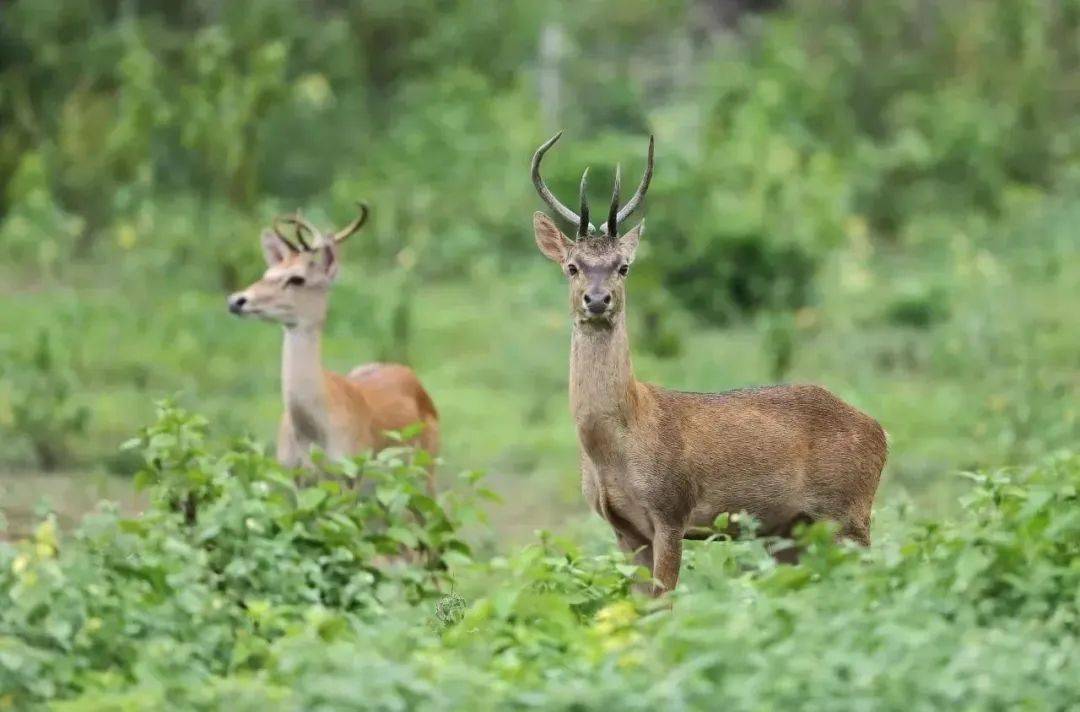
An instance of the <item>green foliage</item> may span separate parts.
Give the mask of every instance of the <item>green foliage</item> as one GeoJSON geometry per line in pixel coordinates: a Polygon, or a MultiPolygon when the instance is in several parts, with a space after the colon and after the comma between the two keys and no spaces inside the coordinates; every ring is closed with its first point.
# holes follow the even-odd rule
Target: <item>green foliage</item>
{"type": "MultiPolygon", "coordinates": [[[[571,128],[561,156],[550,159],[549,182],[570,203],[583,165],[609,176],[618,160],[639,166],[645,133],[658,133],[658,166],[650,203],[650,236],[664,247],[648,256],[675,298],[697,315],[718,324],[757,310],[795,309],[816,300],[815,279],[826,256],[849,238],[851,225],[864,221],[876,241],[919,243],[927,219],[954,225],[971,216],[1000,216],[1014,187],[1053,189],[1076,161],[1080,136],[1072,119],[1078,107],[1071,81],[1080,63],[1074,40],[1080,17],[1076,0],[1053,3],[1007,0],[932,3],[904,0],[790,3],[761,22],[744,21],[737,34],[702,32],[694,2],[603,1],[584,12],[564,12],[560,3],[348,2],[317,10],[296,0],[193,5],[178,11],[143,2],[90,8],[70,0],[43,5],[25,0],[9,9],[0,47],[9,69],[0,74],[0,115],[15,128],[0,145],[0,175],[26,182],[29,171],[40,191],[10,191],[3,201],[5,243],[36,247],[80,234],[82,243],[116,256],[115,233],[144,250],[162,250],[161,263],[221,270],[224,287],[236,288],[239,260],[230,248],[198,249],[206,234],[227,246],[256,231],[271,212],[304,204],[316,219],[339,222],[358,196],[374,204],[377,218],[362,250],[384,263],[405,252],[423,275],[453,275],[476,264],[532,256],[524,219],[537,204],[524,171],[525,160],[554,122],[571,128]],[[145,217],[159,201],[184,204],[186,228],[165,231],[145,217]],[[551,70],[558,78],[559,96],[534,96],[532,73],[551,70]],[[542,57],[540,36],[549,30],[562,38],[562,52],[542,57]],[[222,203],[245,219],[221,221],[222,203]]],[[[55,248],[38,259],[56,261],[55,248]]]]}
{"type": "Polygon", "coordinates": [[[399,448],[386,449],[373,459],[358,458],[331,469],[331,478],[307,487],[247,444],[221,454],[207,450],[204,443],[206,421],[161,403],[158,421],[137,438],[148,468],[140,476],[150,491],[153,507],[138,518],[123,518],[109,505],[87,518],[71,537],[62,537],[53,518],[44,520],[30,541],[0,546],[0,703],[19,708],[31,701],[66,697],[85,690],[123,690],[136,680],[160,679],[166,690],[199,679],[261,669],[270,661],[272,641],[305,628],[327,641],[346,635],[347,630],[407,605],[429,604],[449,586],[449,567],[470,562],[470,550],[458,534],[460,525],[474,516],[466,478],[458,490],[437,500],[426,494],[426,455],[399,448]],[[175,502],[195,501],[198,511],[177,513],[175,502]]]}
{"type": "Polygon", "coordinates": [[[885,318],[893,324],[924,329],[936,322],[944,320],[948,315],[948,296],[941,288],[931,288],[920,285],[901,291],[886,307],[885,318]]]}
{"type": "Polygon", "coordinates": [[[830,709],[944,707],[1062,709],[1080,696],[1080,568],[1080,457],[1061,453],[1034,467],[972,475],[963,515],[952,521],[925,518],[904,507],[888,509],[870,551],[834,542],[834,528],[823,522],[797,534],[805,555],[797,566],[777,565],[760,540],[718,541],[689,546],[679,591],[667,602],[641,598],[629,590],[645,573],[616,553],[586,553],[574,542],[549,536],[510,555],[475,562],[458,536],[459,511],[417,496],[421,473],[400,453],[346,464],[338,476],[373,481],[376,489],[360,495],[332,480],[306,488],[247,446],[214,455],[200,442],[204,422],[163,405],[161,421],[142,435],[148,466],[162,475],[149,487],[156,505],[138,518],[124,518],[105,505],[66,537],[48,517],[29,539],[0,547],[0,704],[17,709],[48,701],[64,709],[193,708],[367,709],[654,708],[658,705],[707,710],[720,698],[731,710],[828,705],[830,709]],[[183,479],[208,483],[196,522],[187,522],[167,505],[173,485],[183,479]],[[427,558],[396,558],[401,543],[427,551],[427,558]]]}
{"type": "Polygon", "coordinates": [[[66,356],[55,344],[55,339],[47,330],[38,333],[30,353],[11,351],[0,355],[0,432],[5,432],[28,445],[40,467],[45,470],[51,470],[69,461],[71,440],[85,431],[90,415],[89,408],[74,401],[74,378],[66,356]]]}
{"type": "Polygon", "coordinates": [[[37,152],[28,152],[21,157],[20,163],[7,187],[7,197],[13,206],[0,223],[0,253],[4,258],[26,266],[39,273],[49,274],[57,271],[60,266],[70,261],[84,222],[61,208],[51,190],[43,157],[37,152]]]}
{"type": "Polygon", "coordinates": [[[796,349],[797,339],[795,319],[787,313],[772,314],[766,321],[763,337],[764,348],[769,360],[769,371],[772,381],[783,381],[786,375],[790,370],[796,349]]]}

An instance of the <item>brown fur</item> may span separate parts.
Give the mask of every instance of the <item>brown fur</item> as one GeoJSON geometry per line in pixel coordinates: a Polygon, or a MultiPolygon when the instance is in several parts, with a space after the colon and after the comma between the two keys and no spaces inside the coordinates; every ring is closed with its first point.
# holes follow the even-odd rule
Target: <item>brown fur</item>
{"type": "MultiPolygon", "coordinates": [[[[424,425],[420,434],[408,442],[436,456],[440,448],[438,414],[431,398],[412,369],[398,364],[368,364],[354,368],[347,376],[324,370],[325,410],[330,427],[345,444],[336,455],[349,456],[369,451],[376,452],[396,443],[385,436],[386,431],[398,431],[416,423],[424,425]]],[[[309,441],[329,453],[342,447],[334,447],[330,437],[317,426],[311,425],[315,421],[305,408],[288,408],[283,412],[279,430],[279,460],[289,462],[298,442],[309,441]]],[[[435,491],[434,472],[429,470],[429,490],[435,491]]]]}
{"type": "MultiPolygon", "coordinates": [[[[334,460],[368,451],[378,451],[393,443],[384,434],[419,422],[424,428],[412,442],[435,456],[439,448],[438,414],[431,398],[411,368],[396,364],[369,364],[355,368],[346,376],[322,369],[321,338],[328,302],[328,292],[337,274],[338,244],[327,238],[312,251],[296,251],[269,230],[261,236],[268,267],[262,278],[229,299],[230,309],[241,316],[256,316],[285,326],[282,365],[282,386],[284,409],[278,430],[277,460],[290,467],[312,467],[310,452],[316,446],[334,460]]],[[[429,488],[434,492],[434,473],[429,467],[429,488]]]]}
{"type": "Polygon", "coordinates": [[[829,519],[839,523],[841,536],[869,546],[871,508],[886,456],[886,436],[877,421],[816,385],[787,385],[713,393],[681,393],[638,381],[633,375],[625,317],[625,278],[618,270],[632,262],[642,226],[617,239],[600,235],[572,244],[542,212],[534,216],[537,243],[544,254],[559,263],[569,276],[574,325],[571,350],[570,399],[581,447],[582,490],[591,507],[611,524],[621,547],[654,573],[655,595],[674,588],[678,579],[683,539],[699,537],[720,514],[745,511],[761,521],[761,534],[789,535],[794,524],[829,519]],[[610,296],[610,308],[601,316],[588,311],[585,293],[595,299],[610,296]]]}

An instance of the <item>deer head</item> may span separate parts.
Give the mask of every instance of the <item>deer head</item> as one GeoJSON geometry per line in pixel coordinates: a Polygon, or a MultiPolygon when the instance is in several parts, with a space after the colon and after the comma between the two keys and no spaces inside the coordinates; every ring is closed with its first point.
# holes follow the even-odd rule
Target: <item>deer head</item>
{"type": "Polygon", "coordinates": [[[359,204],[360,211],[357,218],[337,232],[323,233],[297,213],[275,218],[272,229],[262,232],[261,242],[267,268],[262,277],[242,291],[232,294],[228,299],[229,311],[241,317],[255,317],[289,327],[321,325],[325,319],[329,288],[338,274],[338,247],[363,225],[368,215],[367,205],[359,204]],[[294,230],[293,240],[285,236],[284,225],[291,225],[294,230]]]}
{"type": "Polygon", "coordinates": [[[535,212],[533,221],[536,242],[541,253],[561,266],[569,281],[572,314],[578,324],[609,325],[620,315],[625,304],[625,282],[644,228],[643,221],[620,237],[618,226],[639,207],[649,187],[653,170],[654,140],[650,137],[647,166],[637,190],[631,199],[620,208],[621,170],[616,166],[613,194],[607,218],[598,231],[589,221],[589,208],[586,195],[588,168],[583,173],[580,185],[580,215],[561,203],[545,185],[540,173],[540,164],[544,155],[561,136],[559,132],[538,148],[532,159],[531,173],[534,184],[540,196],[555,213],[576,227],[576,242],[562,233],[551,218],[541,212],[535,212]]]}

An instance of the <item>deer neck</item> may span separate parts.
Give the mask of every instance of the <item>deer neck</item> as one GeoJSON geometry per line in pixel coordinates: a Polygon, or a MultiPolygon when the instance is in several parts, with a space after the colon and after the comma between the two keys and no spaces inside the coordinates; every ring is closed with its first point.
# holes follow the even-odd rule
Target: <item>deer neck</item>
{"type": "Polygon", "coordinates": [[[322,326],[300,326],[285,328],[282,361],[282,390],[284,405],[297,435],[322,444],[328,431],[328,423],[326,382],[321,359],[321,339],[322,326]]]}
{"type": "Polygon", "coordinates": [[[624,313],[620,312],[610,325],[574,324],[571,348],[570,393],[571,407],[578,425],[605,423],[623,423],[628,422],[633,405],[636,385],[631,362],[629,342],[624,313]]]}

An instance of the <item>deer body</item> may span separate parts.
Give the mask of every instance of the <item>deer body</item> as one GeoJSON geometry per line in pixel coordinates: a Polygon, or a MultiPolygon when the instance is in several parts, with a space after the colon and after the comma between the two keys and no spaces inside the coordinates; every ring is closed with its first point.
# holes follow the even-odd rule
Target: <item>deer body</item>
{"type": "Polygon", "coordinates": [[[583,493],[593,510],[610,523],[623,550],[638,553],[638,562],[650,568],[666,589],[675,586],[682,540],[710,530],[718,514],[746,511],[760,521],[762,534],[788,536],[795,523],[830,519],[841,523],[841,535],[868,546],[870,510],[885,455],[885,437],[877,422],[819,387],[804,384],[710,394],[676,392],[635,380],[632,373],[624,319],[620,318],[610,329],[575,326],[571,354],[571,404],[580,443],[583,493]]]}
{"type": "Polygon", "coordinates": [[[374,363],[357,367],[346,376],[322,369],[319,332],[294,329],[285,331],[282,364],[282,390],[284,409],[278,432],[277,459],[288,467],[312,467],[310,453],[315,446],[332,459],[350,457],[369,450],[378,451],[391,444],[384,434],[389,430],[400,430],[417,422],[424,425],[416,444],[433,454],[438,452],[438,417],[434,404],[414,372],[403,365],[374,363]]]}
{"type": "Polygon", "coordinates": [[[561,217],[578,222],[578,241],[570,241],[543,212],[534,214],[534,230],[541,253],[560,264],[570,280],[573,327],[570,366],[570,402],[579,440],[583,493],[592,508],[613,526],[620,547],[653,572],[655,595],[674,588],[679,575],[683,540],[709,533],[718,514],[746,511],[760,521],[762,534],[788,536],[796,523],[830,519],[840,523],[839,535],[868,546],[871,508],[886,457],[886,437],[878,422],[816,385],[789,385],[715,393],[681,393],[638,381],[633,374],[625,314],[625,281],[643,230],[643,223],[619,237],[616,227],[642,199],[652,173],[652,142],[645,176],[634,198],[619,210],[619,173],[608,221],[599,235],[589,223],[583,180],[580,217],[558,202],[543,185],[538,162],[559,135],[540,147],[533,160],[533,179],[542,197],[561,217]]]}
{"type": "MultiPolygon", "coordinates": [[[[290,219],[297,227],[297,238],[303,250],[284,236],[278,227],[261,235],[268,268],[260,280],[229,298],[229,310],[241,316],[255,316],[284,326],[281,384],[284,409],[278,431],[277,458],[284,466],[312,468],[311,449],[319,448],[332,460],[381,449],[391,444],[384,432],[402,429],[418,422],[423,426],[414,443],[435,455],[439,445],[438,415],[432,400],[411,368],[395,364],[369,364],[355,368],[346,377],[322,368],[321,338],[327,310],[329,288],[337,274],[337,251],[339,243],[363,224],[366,208],[356,222],[335,235],[324,235],[298,216],[290,219]],[[300,230],[305,230],[317,240],[314,247],[305,241],[300,230]]],[[[434,489],[433,474],[428,484],[434,489]]]]}

